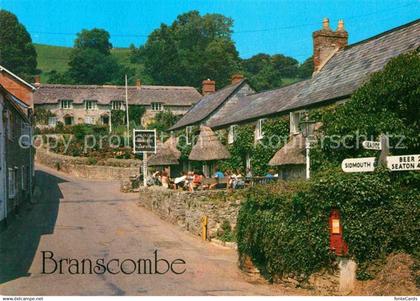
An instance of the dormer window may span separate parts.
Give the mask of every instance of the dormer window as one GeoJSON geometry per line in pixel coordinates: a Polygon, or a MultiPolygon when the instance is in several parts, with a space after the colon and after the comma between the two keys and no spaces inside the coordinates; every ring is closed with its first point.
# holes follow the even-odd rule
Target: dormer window
{"type": "Polygon", "coordinates": [[[85,106],[86,110],[95,110],[96,108],[96,101],[92,100],[86,100],[85,102],[85,106]]]}
{"type": "Polygon", "coordinates": [[[72,107],[72,100],[62,100],[61,99],[60,104],[61,109],[71,109],[72,107]]]}
{"type": "Polygon", "coordinates": [[[123,108],[123,101],[116,100],[111,102],[111,106],[112,110],[122,110],[123,108]]]}
{"type": "Polygon", "coordinates": [[[264,123],[266,119],[259,119],[257,122],[255,130],[255,140],[259,140],[263,139],[264,135],[263,128],[263,123],[264,123]]]}
{"type": "Polygon", "coordinates": [[[233,144],[235,140],[236,136],[236,131],[237,125],[232,125],[229,127],[228,140],[228,144],[233,144]]]}
{"type": "Polygon", "coordinates": [[[153,111],[162,111],[163,109],[163,104],[161,103],[151,103],[152,112],[153,111]]]}

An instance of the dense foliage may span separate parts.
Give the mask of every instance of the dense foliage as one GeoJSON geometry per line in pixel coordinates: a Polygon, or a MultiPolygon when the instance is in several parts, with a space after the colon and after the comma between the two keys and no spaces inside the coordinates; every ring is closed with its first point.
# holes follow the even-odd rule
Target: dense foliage
{"type": "Polygon", "coordinates": [[[36,69],[37,65],[37,54],[32,42],[31,36],[26,29],[25,26],[20,23],[15,15],[5,10],[0,10],[0,65],[1,65],[10,70],[19,76],[31,82],[32,82],[32,76],[38,73],[36,69]]]}
{"type": "Polygon", "coordinates": [[[231,155],[230,159],[222,161],[219,164],[222,170],[240,170],[245,173],[247,153],[251,159],[252,171],[253,175],[258,176],[264,176],[270,168],[267,164],[277,151],[284,145],[289,134],[289,124],[287,119],[281,118],[266,120],[263,124],[263,128],[264,138],[256,142],[254,139],[254,126],[250,125],[240,126],[236,128],[236,136],[233,144],[227,146],[231,155]]]}
{"type": "Polygon", "coordinates": [[[169,110],[163,110],[165,111],[158,112],[155,116],[153,122],[148,125],[148,129],[156,129],[158,133],[161,133],[165,131],[171,127],[180,119],[181,115],[175,115],[169,110]]]}
{"type": "Polygon", "coordinates": [[[419,251],[419,220],[420,190],[404,190],[390,180],[389,171],[380,171],[373,174],[347,174],[331,170],[331,172],[320,175],[308,183],[297,183],[286,185],[281,182],[267,186],[258,187],[250,191],[246,201],[241,208],[238,216],[237,233],[238,250],[241,256],[247,255],[267,278],[271,280],[278,276],[287,276],[305,280],[310,274],[333,266],[334,255],[329,252],[329,236],[328,219],[332,208],[340,209],[345,242],[349,245],[349,255],[359,264],[358,277],[364,279],[374,276],[369,273],[368,267],[370,262],[382,258],[393,251],[402,251],[412,254],[419,251]]]}
{"type": "Polygon", "coordinates": [[[156,84],[189,85],[200,87],[202,80],[208,78],[215,79],[220,88],[225,86],[229,81],[232,74],[239,69],[239,55],[231,38],[233,21],[225,16],[217,14],[208,14],[201,16],[197,10],[179,15],[170,26],[163,24],[149,35],[147,43],[138,50],[133,49],[133,61],[143,60],[146,72],[156,84]]]}
{"type": "Polygon", "coordinates": [[[354,157],[368,157],[377,155],[376,151],[364,150],[361,144],[364,140],[377,140],[381,133],[387,134],[390,139],[390,152],[395,155],[404,154],[420,154],[420,62],[419,51],[407,54],[402,55],[390,61],[383,70],[371,76],[370,80],[353,94],[350,100],[342,105],[325,109],[318,114],[323,123],[322,136],[312,153],[313,167],[317,170],[330,166],[340,166],[342,159],[354,157]],[[341,143],[337,146],[337,141],[341,143]]]}
{"type": "Polygon", "coordinates": [[[256,91],[269,90],[269,89],[276,88],[295,80],[299,78],[307,78],[311,76],[313,67],[310,63],[312,59],[308,59],[304,64],[300,65],[296,59],[279,54],[271,55],[260,53],[242,61],[242,66],[246,76],[249,80],[252,86],[256,91]],[[308,67],[311,68],[310,72],[307,72],[308,67]]]}
{"type": "Polygon", "coordinates": [[[53,83],[76,84],[124,84],[124,78],[125,74],[131,75],[134,71],[127,67],[122,65],[117,61],[116,57],[111,55],[112,44],[109,42],[110,36],[108,32],[102,29],[96,29],[89,30],[82,30],[77,36],[74,43],[74,47],[71,52],[68,64],[69,68],[66,72],[62,73],[53,70],[48,74],[49,82],[53,83]]]}

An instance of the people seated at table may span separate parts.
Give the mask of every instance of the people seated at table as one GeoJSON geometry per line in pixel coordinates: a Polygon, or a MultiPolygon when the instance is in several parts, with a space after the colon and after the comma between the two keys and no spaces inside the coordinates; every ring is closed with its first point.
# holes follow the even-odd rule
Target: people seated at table
{"type": "Polygon", "coordinates": [[[241,170],[236,170],[236,174],[235,172],[231,177],[232,177],[232,188],[235,189],[243,188],[245,186],[245,182],[243,177],[240,171],[241,170]]]}
{"type": "Polygon", "coordinates": [[[193,175],[192,179],[190,183],[190,187],[189,191],[192,192],[194,191],[201,185],[203,177],[203,173],[199,171],[195,171],[193,175]]]}
{"type": "Polygon", "coordinates": [[[220,180],[225,178],[225,176],[223,172],[217,167],[216,166],[216,171],[214,175],[213,176],[214,179],[216,179],[216,182],[209,185],[209,189],[218,189],[222,188],[223,184],[219,182],[221,181],[220,180]]]}

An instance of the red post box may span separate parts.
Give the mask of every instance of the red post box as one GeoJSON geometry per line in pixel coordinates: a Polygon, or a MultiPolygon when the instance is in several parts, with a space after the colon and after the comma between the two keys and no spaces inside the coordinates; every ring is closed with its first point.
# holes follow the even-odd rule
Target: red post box
{"type": "Polygon", "coordinates": [[[330,237],[330,249],[338,256],[342,256],[347,254],[348,252],[348,246],[344,240],[343,237],[343,230],[341,221],[340,217],[340,213],[338,209],[332,209],[330,215],[329,219],[330,237]]]}

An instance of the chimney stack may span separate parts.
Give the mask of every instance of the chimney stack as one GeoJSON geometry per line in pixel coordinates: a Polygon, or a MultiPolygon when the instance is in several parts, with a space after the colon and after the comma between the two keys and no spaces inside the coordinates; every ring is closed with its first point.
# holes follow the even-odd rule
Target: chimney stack
{"type": "Polygon", "coordinates": [[[140,90],[141,88],[141,81],[142,80],[138,79],[136,81],[136,86],[137,90],[140,90]]]}
{"type": "Polygon", "coordinates": [[[34,85],[35,87],[39,87],[41,85],[40,80],[40,75],[35,75],[34,78],[34,85]]]}
{"type": "Polygon", "coordinates": [[[234,74],[231,79],[231,83],[234,84],[238,83],[244,79],[244,76],[241,74],[234,74]]]}
{"type": "Polygon", "coordinates": [[[314,72],[319,71],[328,60],[334,52],[343,48],[348,45],[348,34],[344,27],[344,21],[339,19],[337,30],[335,31],[331,30],[328,18],[323,18],[323,24],[322,29],[314,32],[313,35],[313,52],[314,72]]]}
{"type": "Polygon", "coordinates": [[[210,94],[214,93],[216,90],[215,81],[209,79],[202,81],[202,93],[204,96],[210,94]]]}

